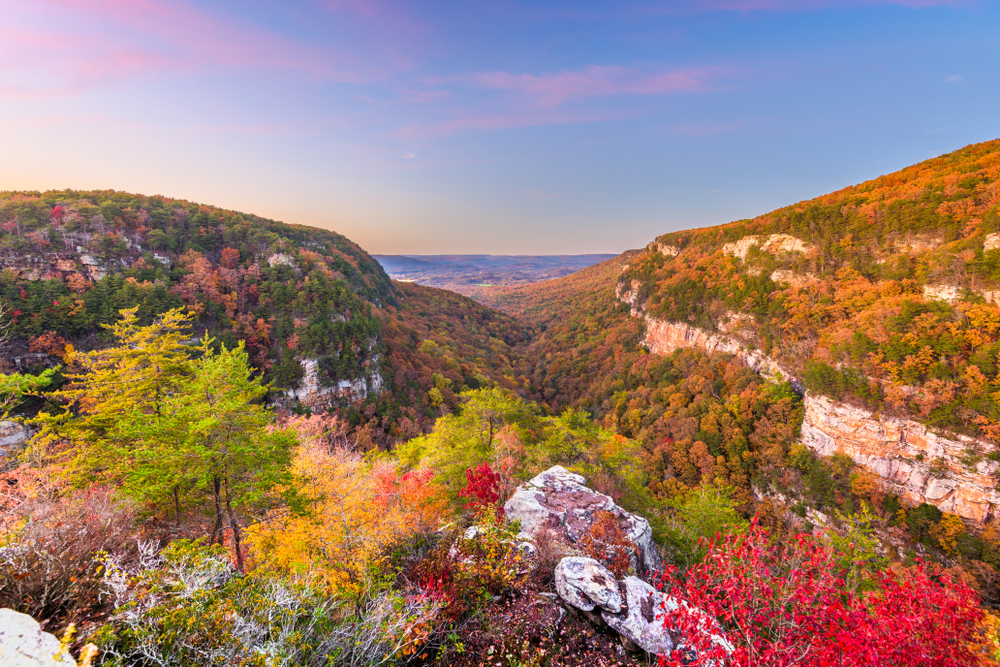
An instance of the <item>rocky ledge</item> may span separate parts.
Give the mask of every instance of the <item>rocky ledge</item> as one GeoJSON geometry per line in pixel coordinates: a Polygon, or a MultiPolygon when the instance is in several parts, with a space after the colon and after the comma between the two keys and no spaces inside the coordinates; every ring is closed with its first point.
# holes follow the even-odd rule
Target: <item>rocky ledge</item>
{"type": "Polygon", "coordinates": [[[645,319],[646,331],[642,342],[652,354],[667,355],[684,347],[729,353],[766,378],[789,382],[803,397],[805,412],[800,441],[820,455],[843,454],[881,477],[891,491],[914,504],[929,503],[979,525],[1000,523],[996,509],[1000,504],[1000,463],[985,459],[985,454],[993,448],[990,444],[967,436],[936,434],[919,422],[888,417],[807,393],[798,378],[774,359],[740,341],[720,333],[711,333],[688,324],[661,320],[645,314],[637,306],[637,285],[630,288],[621,285],[617,293],[621,300],[632,305],[632,315],[645,319]]]}
{"type": "Polygon", "coordinates": [[[560,466],[554,466],[519,487],[504,506],[507,518],[521,521],[520,537],[530,546],[544,534],[548,538],[573,547],[577,545],[593,524],[599,512],[610,512],[618,521],[624,533],[637,547],[631,555],[634,569],[641,574],[648,574],[660,569],[662,561],[652,537],[652,530],[647,520],[625,511],[608,496],[597,492],[585,486],[583,477],[560,466]]]}
{"type": "Polygon", "coordinates": [[[715,620],[684,602],[659,591],[639,576],[629,575],[619,581],[607,567],[596,559],[580,554],[576,547],[594,523],[599,512],[610,512],[637,548],[631,555],[635,573],[652,576],[663,566],[648,521],[622,509],[609,497],[585,486],[585,478],[556,465],[519,487],[504,506],[508,519],[521,521],[520,537],[529,548],[543,538],[562,546],[559,552],[567,554],[558,561],[553,574],[558,595],[568,609],[583,616],[595,625],[618,634],[624,647],[631,651],[644,651],[655,656],[670,656],[678,651],[689,658],[690,651],[683,635],[671,621],[671,616],[681,611],[689,617],[694,616],[700,631],[710,635],[711,642],[729,652],[734,651],[715,620]]]}

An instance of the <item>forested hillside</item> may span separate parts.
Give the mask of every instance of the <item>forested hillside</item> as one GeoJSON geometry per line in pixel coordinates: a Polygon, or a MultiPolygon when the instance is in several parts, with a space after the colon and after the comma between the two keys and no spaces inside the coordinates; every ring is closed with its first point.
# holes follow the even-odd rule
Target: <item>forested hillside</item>
{"type": "Polygon", "coordinates": [[[5,193],[0,201],[0,303],[7,328],[0,401],[33,430],[26,441],[6,422],[0,462],[0,605],[36,617],[50,632],[76,625],[107,665],[479,665],[577,666],[661,664],[986,666],[1000,657],[1000,537],[992,510],[997,454],[976,449],[1000,430],[1000,232],[1000,141],[966,149],[819,199],[721,227],[668,234],[649,245],[559,279],[491,292],[488,307],[446,290],[392,282],[365,251],[338,235],[170,199],[109,192],[5,193]],[[817,404],[856,431],[882,431],[891,412],[942,456],[821,449],[817,404]],[[990,508],[973,521],[954,486],[993,485],[975,501],[990,508]],[[897,479],[901,469],[920,482],[917,501],[897,479]]]}
{"type": "Polygon", "coordinates": [[[809,390],[857,402],[878,411],[914,416],[932,426],[993,437],[1000,414],[994,394],[1000,388],[996,356],[1000,348],[1000,212],[1000,140],[968,147],[868,182],[750,219],[716,227],[664,235],[619,278],[624,290],[633,291],[637,306],[652,317],[691,324],[711,332],[733,332],[803,377],[809,390]]]}
{"type": "Polygon", "coordinates": [[[647,248],[560,279],[496,294],[490,305],[530,320],[539,329],[528,348],[534,397],[549,409],[584,408],[602,424],[641,443],[649,488],[664,500],[705,484],[724,483],[746,512],[787,515],[790,510],[810,523],[831,514],[849,518],[861,508],[871,508],[870,525],[881,537],[935,548],[974,575],[991,597],[999,561],[995,536],[988,530],[985,540],[933,504],[951,499],[952,493],[931,501],[933,484],[964,485],[968,474],[993,479],[990,446],[958,442],[959,455],[917,451],[879,471],[855,463],[885,456],[876,449],[826,458],[801,445],[803,414],[818,395],[866,407],[874,417],[856,428],[881,430],[888,414],[922,423],[955,440],[963,433],[993,441],[997,415],[998,289],[990,266],[1000,258],[997,211],[1000,194],[1000,141],[970,147],[885,177],[747,221],[661,236],[647,248]],[[678,324],[676,337],[659,346],[649,327],[660,322],[678,324]],[[751,372],[747,359],[764,360],[763,368],[780,368],[784,378],[751,372]],[[912,477],[879,478],[901,467],[918,471],[912,477]],[[924,497],[907,510],[902,495],[924,497]]]}
{"type": "Polygon", "coordinates": [[[8,330],[6,371],[33,371],[58,365],[69,347],[85,351],[102,347],[111,340],[103,327],[117,320],[120,309],[136,307],[139,323],[147,324],[171,308],[185,306],[194,314],[193,331],[211,334],[221,346],[244,340],[252,365],[270,385],[273,399],[290,390],[294,400],[286,404],[325,410],[332,407],[350,412],[350,423],[362,428],[361,442],[386,446],[394,439],[429,428],[442,403],[455,407],[455,392],[498,381],[512,387],[517,355],[511,348],[526,336],[520,324],[451,293],[392,283],[377,262],[355,244],[339,234],[179,200],[109,191],[51,191],[43,193],[0,193],[0,287],[8,330]],[[441,397],[428,393],[436,384],[441,397]]]}
{"type": "Polygon", "coordinates": [[[115,321],[121,308],[138,306],[140,322],[147,323],[165,310],[184,305],[197,314],[196,328],[209,331],[223,342],[245,341],[253,363],[277,389],[295,387],[303,373],[296,357],[316,359],[324,386],[377,373],[379,323],[372,310],[396,300],[390,281],[376,262],[352,242],[338,234],[176,200],[114,192],[53,191],[42,193],[3,193],[0,197],[0,278],[12,332],[23,353],[60,353],[57,337],[87,350],[108,341],[100,326],[115,321]]]}

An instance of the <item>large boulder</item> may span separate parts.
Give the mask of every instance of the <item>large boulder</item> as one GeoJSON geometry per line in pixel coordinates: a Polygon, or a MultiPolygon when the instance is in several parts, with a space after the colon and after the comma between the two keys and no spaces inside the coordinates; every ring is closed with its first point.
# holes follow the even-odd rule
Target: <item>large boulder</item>
{"type": "Polygon", "coordinates": [[[654,655],[668,655],[674,650],[674,642],[665,625],[664,600],[667,596],[645,582],[635,577],[627,577],[623,582],[627,609],[622,613],[613,613],[603,612],[602,617],[608,625],[636,646],[654,655]]]}
{"type": "Polygon", "coordinates": [[[636,572],[643,574],[661,569],[661,561],[648,521],[621,509],[610,497],[586,487],[584,478],[560,466],[555,466],[520,485],[504,506],[507,518],[521,521],[521,539],[536,540],[540,534],[545,533],[570,545],[575,545],[587,532],[596,519],[597,513],[603,511],[611,512],[618,520],[623,532],[638,546],[632,557],[636,572]]]}
{"type": "Polygon", "coordinates": [[[631,575],[622,581],[625,592],[626,609],[620,613],[602,612],[601,616],[606,623],[634,645],[654,655],[668,655],[675,650],[688,651],[685,640],[672,626],[667,617],[682,607],[698,618],[701,631],[707,634],[710,642],[722,648],[727,653],[732,653],[734,647],[725,637],[717,623],[707,614],[691,607],[685,601],[676,599],[657,590],[649,584],[631,575]]]}
{"type": "Polygon", "coordinates": [[[567,602],[573,606],[584,611],[592,611],[597,607],[607,611],[616,613],[621,611],[622,601],[617,580],[609,570],[593,558],[574,557],[564,557],[555,568],[555,583],[558,594],[567,602]]]}
{"type": "Polygon", "coordinates": [[[7,667],[76,667],[77,663],[68,651],[61,651],[60,641],[53,635],[42,631],[39,624],[30,616],[3,607],[0,611],[0,665],[7,667]]]}

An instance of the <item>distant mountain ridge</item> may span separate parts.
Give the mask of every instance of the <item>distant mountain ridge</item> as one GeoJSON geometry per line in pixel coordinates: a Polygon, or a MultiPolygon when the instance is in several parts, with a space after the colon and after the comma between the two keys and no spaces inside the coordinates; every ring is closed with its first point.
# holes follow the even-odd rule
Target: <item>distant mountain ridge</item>
{"type": "Polygon", "coordinates": [[[372,255],[379,262],[391,278],[454,291],[485,303],[497,289],[543,281],[561,277],[590,266],[614,258],[614,254],[587,254],[577,255],[372,255]]]}

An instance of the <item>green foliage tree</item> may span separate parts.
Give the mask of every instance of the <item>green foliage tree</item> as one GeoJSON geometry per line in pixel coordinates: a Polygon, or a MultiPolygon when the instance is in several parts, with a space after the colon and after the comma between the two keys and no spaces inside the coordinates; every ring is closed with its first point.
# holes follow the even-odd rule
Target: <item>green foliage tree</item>
{"type": "Polygon", "coordinates": [[[11,410],[28,395],[34,394],[50,387],[53,382],[55,374],[59,371],[59,367],[47,369],[37,375],[17,373],[7,374],[0,374],[0,418],[5,419],[9,416],[11,410]]]}
{"type": "Polygon", "coordinates": [[[122,311],[122,319],[109,327],[118,343],[107,349],[78,355],[82,372],[71,375],[69,386],[50,395],[65,404],[63,411],[42,413],[34,420],[41,428],[38,439],[43,447],[65,442],[69,474],[81,485],[100,479],[155,511],[172,509],[179,519],[182,506],[203,510],[208,500],[215,519],[211,539],[221,541],[224,514],[233,533],[238,562],[241,567],[239,510],[261,500],[272,486],[289,480],[287,471],[294,438],[289,432],[271,429],[272,414],[258,402],[268,391],[258,378],[253,377],[243,343],[216,351],[207,336],[197,345],[190,344],[187,329],[191,316],[176,308],[146,327],[138,325],[136,309],[122,311]]]}

